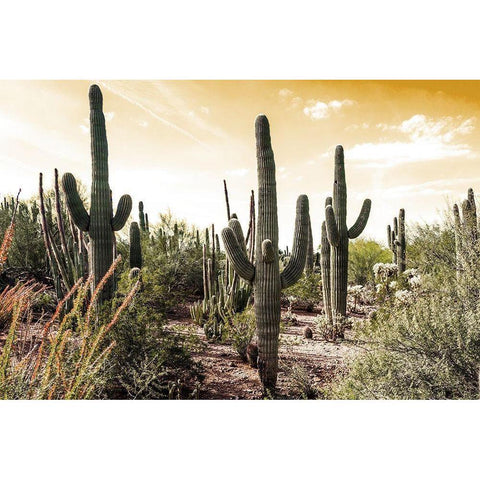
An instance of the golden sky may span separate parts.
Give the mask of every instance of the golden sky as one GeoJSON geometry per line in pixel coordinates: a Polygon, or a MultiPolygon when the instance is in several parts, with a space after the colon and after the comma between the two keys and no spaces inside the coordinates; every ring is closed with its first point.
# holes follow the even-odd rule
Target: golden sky
{"type": "Polygon", "coordinates": [[[480,191],[480,137],[477,132],[477,120],[480,116],[480,81],[179,81],[19,81],[1,80],[0,88],[0,194],[13,193],[21,186],[23,199],[37,193],[38,172],[42,171],[49,187],[55,166],[62,173],[70,171],[88,187],[91,173],[90,158],[88,88],[94,82],[102,87],[109,145],[110,184],[115,199],[128,192],[134,200],[133,214],[136,220],[138,200],[142,200],[153,224],[159,213],[170,209],[175,215],[203,228],[214,222],[218,230],[227,223],[222,180],[227,179],[232,212],[236,212],[244,226],[248,220],[249,191],[257,188],[254,129],[254,118],[262,112],[269,118],[276,163],[281,247],[292,242],[296,197],[303,192],[309,196],[315,244],[320,242],[320,225],[324,218],[324,199],[332,190],[334,149],[337,144],[344,145],[348,195],[348,225],[354,224],[364,198],[372,198],[372,214],[362,237],[372,237],[384,242],[386,227],[400,208],[405,208],[407,222],[436,220],[448,199],[455,201],[465,198],[468,186],[480,191]]]}

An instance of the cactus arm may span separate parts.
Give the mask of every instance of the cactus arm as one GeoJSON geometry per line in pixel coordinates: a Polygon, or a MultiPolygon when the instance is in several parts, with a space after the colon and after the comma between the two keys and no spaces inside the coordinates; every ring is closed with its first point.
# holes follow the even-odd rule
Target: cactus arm
{"type": "Polygon", "coordinates": [[[387,238],[388,246],[392,251],[393,246],[392,241],[392,230],[390,225],[388,225],[387,228],[387,238]]]}
{"type": "Polygon", "coordinates": [[[362,206],[360,213],[356,221],[352,227],[348,231],[348,236],[350,239],[354,239],[358,237],[363,231],[367,223],[369,216],[371,208],[371,199],[365,199],[362,206]]]}
{"type": "Polygon", "coordinates": [[[255,268],[251,262],[247,258],[236,237],[234,231],[228,227],[223,229],[221,233],[227,256],[234,269],[240,277],[249,282],[253,281],[255,273],[255,268]]]}
{"type": "Polygon", "coordinates": [[[265,239],[262,243],[261,247],[262,257],[262,261],[265,263],[270,264],[268,263],[273,263],[275,259],[275,251],[272,244],[271,240],[267,239],[265,239]]]}
{"type": "Polygon", "coordinates": [[[330,257],[331,253],[330,244],[327,237],[326,221],[322,222],[321,235],[321,265],[322,287],[324,308],[325,314],[330,325],[333,325],[331,294],[331,259],[330,257]]]}
{"type": "Polygon", "coordinates": [[[313,237],[310,217],[309,218],[309,223],[308,240],[307,251],[305,269],[308,273],[312,273],[314,266],[314,258],[313,237]]]}
{"type": "Polygon", "coordinates": [[[238,243],[242,250],[245,255],[247,255],[246,244],[242,228],[240,222],[235,218],[231,218],[228,223],[228,227],[232,229],[238,242],[238,243]]]}
{"type": "Polygon", "coordinates": [[[340,239],[340,237],[336,220],[334,211],[332,205],[327,205],[325,211],[326,222],[327,236],[329,242],[331,246],[338,246],[340,239]]]}
{"type": "Polygon", "coordinates": [[[86,210],[78,193],[76,181],[74,177],[71,173],[65,173],[62,178],[62,185],[66,196],[68,209],[75,224],[81,231],[89,231],[90,217],[86,210]]]}
{"type": "Polygon", "coordinates": [[[116,213],[111,222],[112,228],[115,231],[121,230],[127,221],[131,211],[132,207],[132,200],[130,195],[123,195],[119,200],[117,207],[116,213]]]}
{"type": "Polygon", "coordinates": [[[309,236],[309,227],[310,223],[309,218],[309,206],[308,197],[305,195],[300,195],[297,200],[296,211],[296,216],[294,238],[291,257],[287,266],[280,275],[281,279],[281,288],[287,288],[295,283],[301,276],[305,267],[309,236]]]}

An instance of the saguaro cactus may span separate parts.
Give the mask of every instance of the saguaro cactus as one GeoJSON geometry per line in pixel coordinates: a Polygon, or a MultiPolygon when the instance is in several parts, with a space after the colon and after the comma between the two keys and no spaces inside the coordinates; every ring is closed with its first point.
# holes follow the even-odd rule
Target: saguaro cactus
{"type": "MultiPolygon", "coordinates": [[[[88,232],[90,239],[90,269],[94,277],[94,287],[98,284],[113,263],[114,239],[114,232],[122,229],[132,209],[132,198],[128,195],[123,195],[119,200],[115,216],[113,216],[111,193],[108,181],[108,148],[103,107],[103,98],[100,89],[97,85],[92,85],[89,91],[92,170],[92,179],[90,213],[87,212],[79,195],[75,178],[71,173],[64,173],[62,180],[63,187],[66,195],[68,208],[74,222],[80,230],[88,232]]],[[[102,291],[99,301],[108,300],[113,296],[113,280],[111,276],[102,291]]]]}
{"type": "Polygon", "coordinates": [[[257,256],[255,264],[250,261],[240,243],[242,239],[238,237],[239,233],[228,227],[222,230],[222,237],[229,260],[240,277],[253,284],[258,343],[258,366],[260,378],[265,391],[274,392],[276,384],[278,367],[278,347],[280,324],[280,290],[294,284],[302,274],[305,265],[308,237],[308,218],[309,212],[308,199],[306,195],[299,196],[297,201],[295,230],[292,256],[289,263],[281,274],[279,270],[277,201],[274,154],[272,150],[269,124],[266,116],[260,114],[255,121],[258,181],[258,212],[256,234],[256,248],[257,256]]]}
{"type": "Polygon", "coordinates": [[[346,223],[347,209],[347,192],[345,176],[344,155],[343,146],[337,145],[335,153],[335,162],[333,196],[333,203],[329,204],[328,198],[325,210],[327,238],[330,244],[331,254],[331,302],[332,316],[334,323],[346,317],[348,268],[348,250],[349,240],[356,238],[361,234],[367,223],[371,207],[371,199],[365,199],[360,213],[354,224],[349,230],[346,223]]]}
{"type": "Polygon", "coordinates": [[[144,210],[144,206],[143,201],[140,201],[138,206],[139,214],[139,220],[140,228],[144,233],[146,230],[146,224],[144,210]]]}
{"type": "Polygon", "coordinates": [[[140,230],[139,226],[137,222],[131,222],[130,227],[130,245],[129,250],[130,254],[129,257],[130,269],[135,268],[142,269],[142,260],[141,239],[140,230]]]}
{"type": "Polygon", "coordinates": [[[393,221],[393,231],[390,225],[387,228],[388,244],[393,253],[393,261],[398,267],[398,271],[401,275],[406,269],[406,246],[405,223],[405,210],[400,208],[398,219],[398,221],[396,216],[393,221]]]}
{"type": "MultiPolygon", "coordinates": [[[[332,309],[331,302],[332,295],[331,294],[331,267],[330,260],[331,250],[327,235],[326,222],[322,222],[321,239],[321,267],[322,285],[324,308],[327,319],[329,324],[333,325],[332,309]]],[[[331,204],[331,197],[328,197],[326,201],[326,206],[331,204]]]]}
{"type": "Polygon", "coordinates": [[[473,189],[469,187],[467,198],[461,204],[462,215],[461,217],[458,205],[454,204],[453,208],[455,227],[455,241],[457,269],[457,278],[460,279],[463,272],[468,268],[476,268],[476,260],[478,249],[478,223],[475,198],[473,189]]]}

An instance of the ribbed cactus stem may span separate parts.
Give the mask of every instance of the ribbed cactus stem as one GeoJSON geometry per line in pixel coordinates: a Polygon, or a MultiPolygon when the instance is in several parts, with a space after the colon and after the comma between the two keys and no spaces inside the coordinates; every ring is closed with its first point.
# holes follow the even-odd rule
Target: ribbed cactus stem
{"type": "MultiPolygon", "coordinates": [[[[84,231],[88,231],[90,239],[90,266],[94,279],[94,287],[98,284],[113,263],[114,245],[114,231],[120,230],[124,225],[130,213],[132,204],[130,196],[125,195],[120,198],[115,217],[113,213],[111,192],[108,181],[108,148],[103,107],[103,98],[100,89],[97,85],[92,85],[89,90],[92,173],[90,211],[88,215],[78,194],[75,178],[70,173],[66,173],[62,179],[63,186],[67,199],[68,208],[77,227],[84,231]]],[[[106,283],[99,297],[99,302],[110,299],[113,294],[114,280],[111,276],[106,283]]]]}
{"type": "MultiPolygon", "coordinates": [[[[231,227],[223,228],[222,237],[228,258],[236,272],[245,280],[253,282],[254,287],[255,307],[259,356],[258,361],[259,375],[265,390],[273,393],[276,385],[278,366],[278,347],[280,323],[280,288],[293,284],[301,275],[305,265],[308,236],[308,198],[302,194],[297,201],[297,214],[292,258],[287,268],[280,275],[278,253],[278,231],[277,200],[274,157],[271,144],[269,123],[265,115],[259,115],[255,121],[258,185],[258,208],[257,225],[255,233],[257,256],[255,266],[247,257],[247,253],[231,227]]],[[[235,228],[236,224],[229,223],[235,228]]]]}
{"type": "Polygon", "coordinates": [[[329,324],[333,324],[332,308],[331,301],[331,270],[330,263],[331,259],[330,257],[331,253],[330,244],[327,235],[326,223],[322,221],[321,240],[321,268],[322,284],[323,298],[325,314],[328,320],[329,324]]]}
{"type": "Polygon", "coordinates": [[[309,216],[308,223],[308,239],[307,252],[305,269],[307,273],[311,273],[313,271],[314,265],[314,256],[313,239],[311,223],[310,217],[309,216]]]}
{"type": "Polygon", "coordinates": [[[479,238],[478,231],[479,226],[478,222],[476,204],[474,193],[472,188],[469,187],[467,197],[461,204],[461,215],[458,205],[454,203],[453,210],[454,215],[455,235],[456,261],[457,279],[460,280],[465,269],[472,269],[472,251],[477,251],[479,238]]]}
{"type": "Polygon", "coordinates": [[[327,237],[330,244],[331,292],[331,312],[334,323],[346,317],[348,270],[348,250],[349,240],[358,237],[364,229],[368,220],[372,202],[368,199],[364,200],[360,213],[355,223],[349,230],[347,226],[347,189],[345,176],[344,153],[342,145],[337,145],[335,153],[335,158],[333,194],[332,204],[327,204],[325,210],[325,221],[327,237]]]}
{"type": "Polygon", "coordinates": [[[398,270],[401,275],[406,269],[406,246],[405,223],[405,209],[400,209],[398,220],[398,239],[397,248],[398,270]]]}
{"type": "Polygon", "coordinates": [[[143,264],[142,259],[141,239],[140,230],[139,226],[137,222],[131,222],[130,227],[130,254],[129,258],[130,262],[130,269],[136,268],[141,269],[143,264]]]}
{"type": "Polygon", "coordinates": [[[138,205],[139,215],[139,222],[141,231],[144,232],[146,229],[145,217],[144,210],[144,206],[143,201],[140,201],[138,205]]]}

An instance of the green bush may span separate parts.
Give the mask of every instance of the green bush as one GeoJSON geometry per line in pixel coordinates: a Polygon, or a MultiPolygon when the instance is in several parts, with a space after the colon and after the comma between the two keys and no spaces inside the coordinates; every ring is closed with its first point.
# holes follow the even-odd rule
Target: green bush
{"type": "Polygon", "coordinates": [[[192,394],[192,385],[196,383],[198,373],[190,354],[195,348],[195,343],[186,332],[180,332],[168,328],[165,316],[158,304],[152,301],[152,297],[145,294],[145,290],[150,291],[148,281],[144,286],[144,291],[140,292],[128,311],[124,313],[122,319],[108,337],[108,341],[115,341],[115,347],[108,358],[105,373],[107,380],[104,394],[109,398],[153,399],[171,398],[173,390],[175,398],[185,398],[192,394]]]}
{"type": "Polygon", "coordinates": [[[229,322],[225,322],[224,333],[225,339],[231,342],[234,348],[244,361],[247,361],[246,350],[248,345],[252,340],[255,334],[256,328],[255,316],[253,308],[251,307],[243,311],[232,316],[229,322]]]}
{"type": "Polygon", "coordinates": [[[380,244],[373,240],[365,239],[357,239],[350,242],[349,249],[349,259],[348,276],[349,282],[358,285],[364,285],[368,282],[374,283],[373,266],[378,263],[388,263],[392,261],[392,254],[390,250],[381,246],[380,244]]]}
{"type": "Polygon", "coordinates": [[[308,311],[312,311],[315,304],[318,304],[322,299],[322,294],[321,273],[305,273],[294,285],[282,291],[282,297],[284,301],[288,300],[289,304],[297,308],[302,308],[308,311]]]}
{"type": "MultiPolygon", "coordinates": [[[[447,246],[451,241],[447,224],[438,227],[422,226],[411,232],[411,253],[422,244],[432,251],[414,254],[414,260],[410,259],[419,271],[405,271],[404,286],[393,289],[372,317],[355,325],[356,337],[362,345],[363,353],[359,354],[349,363],[346,373],[327,388],[326,395],[331,398],[365,399],[473,399],[479,396],[480,340],[480,304],[478,292],[480,288],[480,273],[478,268],[466,268],[457,281],[455,273],[454,247],[450,253],[447,246]],[[434,232],[433,238],[425,239],[427,231],[434,232]],[[430,264],[435,258],[436,265],[430,264]],[[453,254],[453,259],[447,260],[453,254]]],[[[469,263],[476,266],[480,260],[480,249],[478,245],[469,249],[469,263]]]]}

